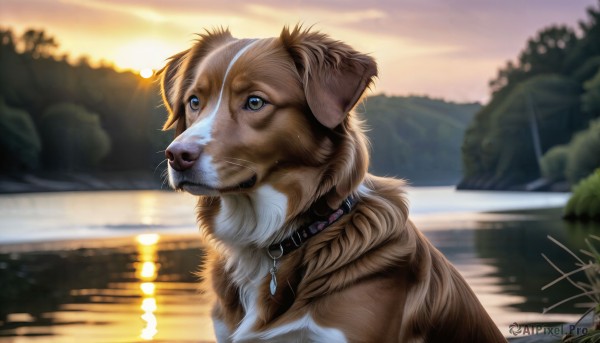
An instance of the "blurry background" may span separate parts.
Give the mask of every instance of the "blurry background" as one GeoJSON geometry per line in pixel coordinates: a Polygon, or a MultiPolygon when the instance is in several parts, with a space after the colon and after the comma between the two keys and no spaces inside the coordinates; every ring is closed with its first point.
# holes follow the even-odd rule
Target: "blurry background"
{"type": "MultiPolygon", "coordinates": [[[[577,292],[572,286],[559,284],[544,292],[539,289],[558,275],[540,255],[544,253],[566,270],[573,269],[573,259],[545,236],[551,235],[575,250],[585,246],[584,238],[600,229],[598,222],[569,223],[560,219],[571,188],[600,167],[600,23],[600,0],[416,1],[294,1],[102,0],[1,0],[0,5],[0,319],[0,342],[53,342],[212,341],[209,299],[198,293],[195,272],[203,260],[194,217],[194,197],[168,192],[164,180],[164,150],[174,133],[159,131],[166,115],[154,76],[169,56],[188,48],[202,30],[224,26],[239,38],[278,36],[283,26],[304,23],[373,56],[379,62],[380,75],[365,101],[355,109],[365,117],[372,146],[372,173],[408,178],[412,218],[466,278],[505,335],[511,323],[552,323],[576,320],[585,310],[570,303],[542,316],[542,309],[577,292]]],[[[586,196],[580,205],[600,208],[600,196],[586,196]]]]}
{"type": "Polygon", "coordinates": [[[356,109],[366,115],[373,147],[372,172],[408,178],[414,185],[455,184],[464,176],[461,187],[498,189],[550,187],[549,182],[527,185],[545,175],[553,184],[566,179],[571,185],[591,172],[594,166],[569,159],[568,169],[565,155],[583,155],[588,143],[569,144],[575,132],[584,132],[600,110],[600,43],[597,0],[480,2],[468,0],[453,1],[327,2],[316,1],[258,2],[140,1],[3,0],[0,4],[1,42],[0,69],[0,186],[5,191],[159,187],[162,167],[158,167],[171,134],[158,132],[165,115],[152,74],[165,65],[166,58],[193,45],[194,33],[220,26],[229,27],[236,37],[266,37],[278,35],[284,25],[306,24],[344,41],[378,59],[381,74],[368,100],[356,109]],[[542,157],[555,147],[549,159],[546,174],[542,175],[542,157]]]}

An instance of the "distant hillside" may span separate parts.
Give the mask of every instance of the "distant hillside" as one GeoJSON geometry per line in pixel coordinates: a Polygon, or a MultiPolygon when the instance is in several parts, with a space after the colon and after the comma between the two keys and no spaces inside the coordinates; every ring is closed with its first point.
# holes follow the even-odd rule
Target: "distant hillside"
{"type": "Polygon", "coordinates": [[[360,113],[364,110],[369,130],[368,135],[372,144],[371,172],[378,175],[396,176],[407,179],[413,185],[452,185],[457,183],[461,177],[460,150],[464,132],[474,115],[481,107],[479,103],[460,104],[424,97],[391,97],[380,95],[367,98],[363,106],[357,108],[360,113]]]}

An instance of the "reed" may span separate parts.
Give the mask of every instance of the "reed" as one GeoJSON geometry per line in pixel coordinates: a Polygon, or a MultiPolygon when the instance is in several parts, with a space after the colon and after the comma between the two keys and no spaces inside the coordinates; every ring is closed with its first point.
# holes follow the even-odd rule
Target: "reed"
{"type": "Polygon", "coordinates": [[[549,235],[549,239],[573,257],[575,261],[573,270],[564,271],[554,263],[544,254],[541,256],[561,275],[541,288],[544,290],[560,282],[568,282],[580,291],[578,294],[566,298],[543,310],[544,314],[563,304],[585,298],[590,301],[582,305],[588,308],[575,325],[579,324],[583,318],[591,314],[593,317],[593,325],[585,334],[577,336],[571,335],[567,335],[563,338],[563,342],[576,343],[583,343],[600,342],[600,254],[593,243],[600,241],[600,237],[595,235],[590,235],[585,239],[586,249],[579,249],[580,256],[564,245],[549,235]],[[572,278],[582,272],[585,276],[586,281],[577,281],[572,278]]]}

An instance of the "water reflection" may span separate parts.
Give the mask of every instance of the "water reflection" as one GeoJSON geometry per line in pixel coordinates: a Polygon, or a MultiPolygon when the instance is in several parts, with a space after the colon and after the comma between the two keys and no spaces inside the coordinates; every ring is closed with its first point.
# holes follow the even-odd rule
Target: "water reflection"
{"type": "Polygon", "coordinates": [[[42,246],[16,246],[0,245],[0,342],[103,342],[107,343],[157,341],[184,342],[215,342],[209,318],[210,302],[198,293],[198,281],[194,274],[203,257],[198,240],[143,235],[122,240],[93,243],[94,248],[72,248],[71,242],[55,243],[56,250],[40,251],[42,246]]]}
{"type": "Polygon", "coordinates": [[[145,340],[152,340],[157,333],[157,319],[154,313],[157,309],[156,299],[153,297],[148,297],[143,299],[142,303],[141,308],[144,312],[141,317],[146,323],[144,327],[141,332],[140,337],[145,340]]]}
{"type": "Polygon", "coordinates": [[[157,326],[158,321],[155,313],[158,307],[155,296],[156,290],[156,286],[154,282],[157,277],[157,271],[158,267],[157,260],[157,244],[160,239],[159,234],[153,233],[141,234],[136,237],[139,261],[136,264],[136,274],[140,281],[139,287],[142,293],[141,309],[144,311],[141,317],[145,324],[141,331],[140,336],[143,340],[153,340],[154,336],[158,333],[157,326]]]}
{"type": "MultiPolygon", "coordinates": [[[[72,217],[60,215],[60,206],[52,207],[55,201],[45,201],[48,195],[39,196],[43,203],[11,199],[0,200],[0,324],[0,342],[103,342],[107,343],[156,341],[189,343],[215,342],[210,317],[211,299],[198,294],[198,280],[194,273],[204,258],[193,220],[185,223],[182,218],[190,218],[194,208],[179,202],[168,193],[147,197],[145,193],[97,193],[93,197],[80,194],[52,195],[51,200],[66,198],[72,199],[55,202],[59,205],[65,202],[84,203],[87,209],[98,208],[97,203],[111,203],[110,209],[118,214],[107,213],[88,218],[89,213],[81,213],[79,220],[71,222],[72,217]],[[31,237],[37,238],[28,243],[10,245],[11,237],[31,237]],[[64,235],[70,240],[34,243],[47,235],[55,239],[64,235]],[[179,227],[188,227],[193,236],[179,236],[179,227]],[[161,234],[138,234],[149,228],[160,230],[161,234]],[[115,241],[95,239],[105,232],[115,241]],[[153,198],[165,200],[155,205],[153,198]],[[41,213],[31,212],[31,208],[40,209],[41,213]],[[7,212],[12,206],[21,209],[7,212]],[[131,220],[132,213],[141,215],[131,220]],[[80,231],[85,239],[77,239],[80,231]]],[[[575,290],[568,284],[558,284],[545,291],[540,291],[542,286],[558,276],[541,256],[543,252],[565,270],[573,265],[572,258],[545,237],[549,234],[574,250],[578,250],[587,234],[600,232],[600,225],[568,225],[560,220],[560,212],[520,212],[508,213],[416,215],[417,225],[448,257],[466,278],[503,332],[508,335],[508,324],[513,323],[569,320],[584,311],[570,304],[553,310],[550,316],[541,314],[542,309],[572,294],[575,290]]]]}

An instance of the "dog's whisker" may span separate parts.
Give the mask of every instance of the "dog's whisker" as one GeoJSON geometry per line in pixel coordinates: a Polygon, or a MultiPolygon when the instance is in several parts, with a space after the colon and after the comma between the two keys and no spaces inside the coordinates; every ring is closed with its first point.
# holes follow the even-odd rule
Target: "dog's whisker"
{"type": "Polygon", "coordinates": [[[251,167],[247,166],[237,163],[225,160],[224,161],[224,162],[229,164],[241,167],[250,170],[254,173],[256,173],[256,169],[255,169],[251,167]]]}
{"type": "MultiPolygon", "coordinates": [[[[160,176],[161,181],[161,185],[160,189],[162,190],[166,185],[168,188],[168,169],[165,168],[161,173],[160,176]]],[[[159,164],[155,169],[154,173],[156,173],[156,171],[158,168],[164,161],[160,163],[159,164]]]]}
{"type": "MultiPolygon", "coordinates": [[[[159,167],[164,163],[166,163],[167,160],[166,159],[162,161],[155,167],[155,168],[153,173],[155,174],[159,167]]],[[[163,173],[167,171],[167,170],[166,168],[163,172],[163,173]]]]}
{"type": "Polygon", "coordinates": [[[225,157],[224,159],[240,161],[240,162],[244,162],[250,164],[255,164],[255,163],[245,159],[230,157],[225,157]]]}
{"type": "Polygon", "coordinates": [[[227,161],[233,161],[239,163],[243,163],[244,165],[251,166],[255,165],[257,164],[253,162],[248,160],[238,158],[228,157],[223,157],[222,160],[227,161]]]}

